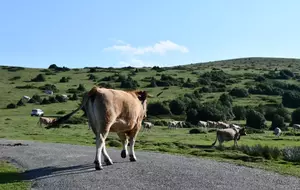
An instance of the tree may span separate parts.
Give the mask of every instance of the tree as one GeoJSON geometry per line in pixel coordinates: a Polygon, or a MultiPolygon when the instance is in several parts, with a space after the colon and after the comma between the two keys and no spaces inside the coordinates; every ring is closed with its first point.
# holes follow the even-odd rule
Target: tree
{"type": "Polygon", "coordinates": [[[265,121],[266,121],[263,114],[252,109],[248,111],[246,115],[246,125],[250,127],[258,129],[262,129],[265,128],[265,121]]]}
{"type": "Polygon", "coordinates": [[[300,124],[300,108],[298,108],[292,112],[292,123],[290,124],[300,124]]]}
{"type": "Polygon", "coordinates": [[[45,78],[43,74],[39,74],[34,78],[30,80],[33,82],[44,82],[45,80],[45,78]]]}
{"type": "Polygon", "coordinates": [[[169,104],[170,111],[174,114],[177,115],[183,114],[185,110],[185,106],[184,102],[178,99],[176,100],[172,100],[169,104]]]}
{"type": "Polygon", "coordinates": [[[228,93],[232,96],[239,97],[248,97],[249,95],[248,90],[247,90],[243,88],[234,88],[228,93]]]}
{"type": "Polygon", "coordinates": [[[242,106],[234,106],[232,109],[233,113],[235,117],[234,119],[237,120],[244,120],[246,117],[246,108],[242,106]]]}
{"type": "Polygon", "coordinates": [[[286,130],[286,126],[284,122],[284,118],[277,114],[275,114],[273,118],[272,123],[270,129],[271,130],[273,130],[277,127],[281,129],[282,130],[286,130]]]}

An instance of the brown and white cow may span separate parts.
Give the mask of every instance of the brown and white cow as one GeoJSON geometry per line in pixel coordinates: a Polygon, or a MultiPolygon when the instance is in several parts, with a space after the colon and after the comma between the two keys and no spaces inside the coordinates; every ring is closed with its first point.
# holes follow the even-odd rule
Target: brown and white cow
{"type": "Polygon", "coordinates": [[[218,121],[217,123],[217,127],[223,129],[229,128],[230,126],[230,125],[224,122],[218,121]]]}
{"type": "Polygon", "coordinates": [[[116,132],[120,139],[123,145],[123,149],[121,152],[121,157],[125,159],[128,154],[127,148],[128,142],[128,138],[130,143],[129,156],[130,161],[136,161],[136,158],[134,150],[135,140],[141,128],[142,120],[146,117],[147,105],[147,97],[150,97],[146,91],[127,91],[103,88],[99,87],[93,87],[89,92],[84,95],[82,102],[79,108],[57,120],[53,125],[57,125],[70,118],[71,116],[84,107],[87,115],[88,121],[96,137],[96,154],[94,162],[96,171],[103,169],[101,162],[101,155],[103,154],[105,163],[108,165],[112,165],[113,163],[106,150],[105,141],[110,131],[111,132],[116,132]]]}
{"type": "Polygon", "coordinates": [[[245,128],[227,128],[225,129],[218,129],[216,133],[216,139],[214,143],[212,145],[213,147],[216,143],[218,139],[219,143],[219,146],[222,146],[222,143],[225,141],[229,141],[234,140],[234,146],[237,146],[237,142],[240,138],[240,136],[242,136],[247,135],[245,131],[245,128]]]}
{"type": "Polygon", "coordinates": [[[41,124],[47,125],[47,126],[52,124],[52,123],[56,121],[56,118],[41,117],[40,117],[37,123],[38,124],[41,126],[43,125],[41,124]]]}

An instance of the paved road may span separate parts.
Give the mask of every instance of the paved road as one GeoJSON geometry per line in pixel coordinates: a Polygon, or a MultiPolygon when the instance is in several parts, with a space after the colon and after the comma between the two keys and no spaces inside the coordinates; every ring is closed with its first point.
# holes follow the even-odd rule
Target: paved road
{"type": "Polygon", "coordinates": [[[273,189],[300,190],[300,178],[285,176],[266,171],[203,159],[185,157],[149,152],[136,151],[138,162],[129,162],[129,158],[123,159],[120,156],[120,150],[110,149],[107,150],[114,162],[113,166],[104,166],[104,170],[95,172],[93,163],[95,151],[95,147],[50,143],[41,143],[30,141],[6,140],[0,138],[0,159],[7,159],[19,166],[26,169],[25,178],[33,181],[32,189],[59,189],[63,190],[72,189],[128,189],[133,190],[137,189],[158,190],[170,189],[175,190],[201,189],[244,190],[269,190],[273,189]],[[8,146],[15,143],[22,143],[22,146],[8,146]]]}

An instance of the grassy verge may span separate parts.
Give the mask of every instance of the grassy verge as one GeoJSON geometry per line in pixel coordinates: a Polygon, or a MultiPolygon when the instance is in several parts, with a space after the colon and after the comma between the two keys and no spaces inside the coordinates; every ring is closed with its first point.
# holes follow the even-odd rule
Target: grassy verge
{"type": "MultiPolygon", "coordinates": [[[[141,131],[137,139],[136,150],[158,151],[167,153],[185,155],[190,156],[203,157],[220,161],[224,161],[246,166],[255,167],[300,177],[300,163],[285,161],[281,156],[270,159],[260,155],[249,155],[241,150],[232,149],[233,142],[227,142],[224,149],[212,148],[210,146],[215,139],[215,132],[196,134],[189,134],[189,129],[182,129],[170,130],[166,127],[155,126],[151,131],[141,131]]],[[[36,125],[38,117],[27,117],[24,119],[21,117],[9,115],[1,118],[3,123],[0,126],[0,138],[14,139],[33,140],[44,142],[52,142],[94,146],[94,136],[91,130],[88,130],[87,125],[70,125],[70,128],[45,129],[36,125]]],[[[300,140],[300,136],[291,136],[283,134],[279,139],[274,137],[271,131],[266,131],[265,133],[257,134],[250,134],[242,137],[238,143],[241,146],[254,146],[258,144],[262,146],[275,147],[282,149],[286,147],[290,147],[299,146],[300,140]]],[[[121,144],[118,137],[115,133],[110,133],[107,141],[107,145],[112,147],[121,148],[121,144]]]]}
{"type": "Polygon", "coordinates": [[[0,160],[0,190],[20,190],[29,189],[30,185],[30,182],[26,182],[22,181],[22,177],[21,174],[17,168],[16,168],[11,164],[6,161],[4,161],[0,160]]]}

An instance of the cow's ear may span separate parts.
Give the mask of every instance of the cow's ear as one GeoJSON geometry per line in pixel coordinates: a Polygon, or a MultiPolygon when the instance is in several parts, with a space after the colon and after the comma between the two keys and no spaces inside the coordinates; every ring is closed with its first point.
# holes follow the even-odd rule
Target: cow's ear
{"type": "Polygon", "coordinates": [[[136,94],[137,92],[137,96],[140,101],[145,101],[148,95],[146,91],[137,91],[136,94]]]}

